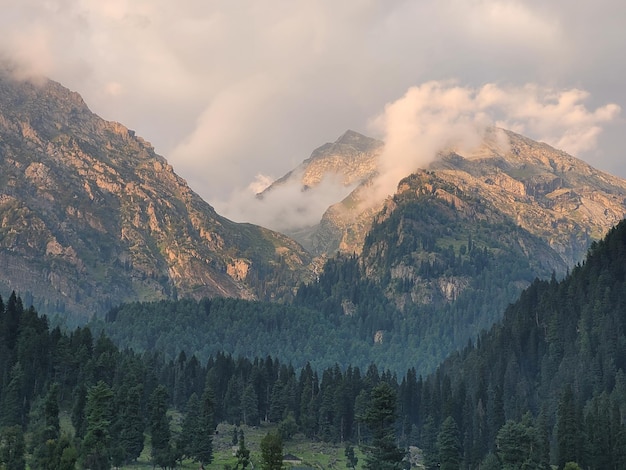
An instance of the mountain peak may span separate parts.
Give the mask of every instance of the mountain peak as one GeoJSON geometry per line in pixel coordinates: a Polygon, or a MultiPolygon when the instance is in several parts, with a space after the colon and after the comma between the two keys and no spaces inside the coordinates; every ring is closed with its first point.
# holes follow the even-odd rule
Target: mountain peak
{"type": "Polygon", "coordinates": [[[327,143],[319,147],[312,152],[311,156],[307,161],[319,158],[325,158],[331,156],[338,156],[343,157],[368,154],[376,152],[383,148],[384,143],[376,139],[364,135],[352,130],[346,130],[334,143],[327,143]]]}
{"type": "Polygon", "coordinates": [[[349,129],[340,136],[335,142],[337,144],[351,145],[359,148],[364,146],[364,145],[368,147],[373,146],[377,146],[383,143],[382,142],[370,137],[364,135],[355,131],[349,129]]]}

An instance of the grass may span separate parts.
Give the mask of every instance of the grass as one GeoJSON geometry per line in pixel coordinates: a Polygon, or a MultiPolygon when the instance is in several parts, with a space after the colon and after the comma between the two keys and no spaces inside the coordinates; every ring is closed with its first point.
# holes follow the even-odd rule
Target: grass
{"type": "MultiPolygon", "coordinates": [[[[285,454],[292,454],[303,460],[301,466],[307,466],[319,470],[331,470],[346,469],[346,459],[344,453],[344,446],[340,444],[331,444],[311,441],[298,433],[293,439],[284,442],[283,449],[285,454]]],[[[230,465],[234,468],[236,461],[234,454],[236,447],[232,443],[232,438],[234,426],[227,424],[219,424],[214,439],[214,461],[205,467],[206,470],[223,470],[225,465],[230,465]]],[[[262,425],[257,427],[242,426],[246,441],[246,446],[251,452],[251,458],[254,468],[260,468],[261,459],[260,442],[267,433],[276,429],[276,425],[262,425]]],[[[138,461],[119,470],[144,470],[153,468],[150,458],[150,445],[148,437],[144,449],[138,461]]],[[[178,469],[198,470],[198,464],[186,460],[178,469]]],[[[363,469],[364,455],[355,446],[355,452],[359,459],[357,469],[363,469]]],[[[287,464],[286,469],[292,468],[287,464]]],[[[172,426],[174,432],[176,426],[172,426]]]]}
{"type": "MultiPolygon", "coordinates": [[[[302,460],[301,466],[308,467],[318,470],[342,470],[346,469],[345,445],[311,441],[301,434],[296,434],[293,438],[283,443],[283,452],[295,455],[302,460]]],[[[214,454],[214,461],[209,465],[205,466],[205,470],[223,470],[225,465],[235,466],[237,461],[234,455],[237,447],[232,444],[234,425],[222,423],[217,426],[216,433],[213,440],[214,454]]],[[[277,424],[262,424],[258,426],[241,426],[244,432],[247,447],[251,452],[251,459],[255,469],[260,468],[261,459],[260,442],[267,433],[276,430],[277,424]]],[[[122,467],[118,470],[141,470],[152,469],[150,437],[147,432],[144,448],[137,461],[129,465],[122,467]]],[[[169,411],[170,427],[173,436],[180,431],[182,418],[181,414],[175,411],[169,411]]],[[[69,414],[63,411],[59,416],[62,431],[72,435],[74,431],[69,414]]],[[[185,461],[176,468],[186,470],[198,470],[199,465],[191,461],[185,461]]],[[[355,453],[358,458],[357,470],[362,469],[365,458],[359,448],[355,445],[355,453]]],[[[286,469],[292,468],[287,464],[286,469]]]]}

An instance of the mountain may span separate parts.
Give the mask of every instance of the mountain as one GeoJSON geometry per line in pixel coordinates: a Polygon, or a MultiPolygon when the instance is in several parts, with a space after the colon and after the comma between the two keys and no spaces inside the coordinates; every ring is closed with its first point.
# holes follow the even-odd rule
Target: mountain
{"type": "MultiPolygon", "coordinates": [[[[415,457],[416,468],[529,469],[539,470],[583,468],[593,470],[626,469],[626,425],[623,418],[626,402],[626,221],[615,226],[602,241],[593,244],[585,261],[575,267],[563,280],[536,280],[506,311],[502,320],[440,365],[433,373],[421,376],[413,366],[400,375],[371,363],[365,368],[334,365],[323,370],[308,363],[299,369],[272,356],[245,358],[219,352],[205,362],[183,349],[170,359],[164,357],[161,343],[153,343],[146,354],[115,345],[105,334],[94,336],[87,326],[68,332],[53,328],[13,293],[5,303],[0,297],[0,389],[1,393],[0,432],[3,444],[0,462],[8,468],[23,468],[26,458],[31,468],[65,468],[79,457],[83,462],[103,454],[105,465],[143,460],[144,434],[155,430],[146,429],[158,396],[169,396],[189,436],[207,435],[206,429],[188,425],[198,408],[197,396],[211,396],[211,410],[222,435],[245,428],[247,444],[257,447],[262,435],[252,429],[268,422],[284,431],[286,446],[302,446],[302,434],[320,450],[320,442],[343,442],[347,446],[361,442],[366,450],[379,442],[372,438],[372,424],[363,414],[387,415],[388,433],[401,452],[415,457]],[[81,411],[92,409],[93,400],[114,405],[116,412],[102,419],[81,411]],[[70,416],[75,433],[70,441],[53,424],[61,412],[70,416]],[[94,452],[91,440],[93,420],[107,437],[94,452]],[[27,432],[30,452],[25,453],[24,436],[27,432]]],[[[232,310],[232,319],[254,332],[254,325],[241,319],[236,304],[254,303],[235,299],[205,299],[199,302],[181,301],[205,319],[223,309],[232,310]]],[[[273,342],[283,334],[280,317],[271,314],[263,319],[274,326],[273,342]]],[[[215,455],[232,457],[230,445],[221,440],[215,455]]],[[[165,422],[167,406],[163,397],[160,414],[165,422]]],[[[163,453],[169,459],[180,458],[180,447],[176,453],[163,453]]],[[[349,343],[354,337],[348,334],[342,341],[349,343]]],[[[169,302],[157,302],[158,310],[169,302]]]]}
{"type": "MultiPolygon", "coordinates": [[[[626,181],[595,169],[586,163],[566,153],[507,130],[493,128],[488,129],[480,146],[466,154],[456,151],[443,151],[425,169],[462,192],[471,193],[501,213],[515,224],[546,241],[558,254],[565,265],[570,266],[583,258],[590,243],[599,239],[626,214],[626,181]]],[[[384,149],[384,143],[349,130],[333,144],[326,144],[318,149],[296,169],[278,180],[270,187],[290,181],[298,181],[311,192],[325,178],[333,178],[358,186],[342,200],[338,200],[327,209],[317,225],[307,228],[308,243],[302,240],[314,254],[333,254],[337,251],[348,254],[361,252],[365,238],[376,216],[385,205],[385,200],[370,202],[370,188],[378,170],[378,162],[384,149]]],[[[386,212],[392,210],[388,205],[386,212]]]]}
{"type": "Polygon", "coordinates": [[[293,295],[295,284],[306,278],[310,256],[295,242],[283,235],[254,225],[235,223],[219,215],[192,190],[154,150],[151,145],[120,124],[103,120],[90,111],[80,96],[49,80],[39,84],[15,81],[0,74],[0,286],[21,292],[26,302],[33,302],[42,313],[64,313],[85,318],[125,301],[212,296],[274,299],[293,295]]]}
{"type": "Polygon", "coordinates": [[[537,278],[561,277],[583,257],[592,241],[599,239],[626,215],[626,181],[599,171],[566,153],[508,131],[493,128],[486,133],[482,146],[465,155],[452,151],[443,152],[425,169],[417,170],[400,182],[394,195],[373,205],[363,205],[375,180],[375,173],[355,189],[350,195],[327,210],[315,233],[334,233],[334,246],[344,254],[329,261],[315,282],[301,288],[295,301],[299,305],[331,313],[355,316],[360,322],[355,334],[387,345],[384,366],[393,367],[395,353],[398,361],[411,361],[420,372],[430,370],[452,351],[457,350],[500,318],[506,306],[537,278]],[[401,352],[407,344],[414,346],[401,352]]]}
{"type": "MultiPolygon", "coordinates": [[[[277,180],[258,195],[259,200],[263,200],[282,187],[293,186],[299,190],[314,193],[317,198],[325,200],[327,188],[324,183],[328,183],[334,187],[333,195],[340,194],[339,200],[349,196],[353,191],[372,179],[377,172],[378,160],[385,143],[350,130],[348,130],[332,143],[327,143],[314,150],[309,158],[305,160],[293,170],[277,180]]],[[[346,224],[338,221],[335,225],[323,222],[329,217],[325,214],[325,219],[320,223],[283,229],[282,231],[299,242],[314,255],[331,254],[338,251],[343,230],[346,224]]],[[[355,222],[350,215],[363,216],[350,210],[346,215],[351,224],[355,222]]],[[[374,215],[368,211],[369,220],[374,215]]]]}

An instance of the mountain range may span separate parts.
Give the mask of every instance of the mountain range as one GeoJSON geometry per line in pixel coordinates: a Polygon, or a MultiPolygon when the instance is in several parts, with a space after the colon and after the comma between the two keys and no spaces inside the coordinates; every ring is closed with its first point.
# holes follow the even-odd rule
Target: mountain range
{"type": "MultiPolygon", "coordinates": [[[[255,225],[230,221],[201,199],[150,144],[119,123],[106,121],[92,113],[79,95],[48,79],[40,84],[16,81],[2,74],[0,84],[0,287],[17,291],[43,313],[60,314],[83,321],[123,302],[182,298],[225,297],[289,302],[307,297],[310,305],[322,308],[314,299],[324,291],[321,282],[333,280],[333,271],[321,267],[339,254],[338,263],[357,263],[352,291],[335,288],[331,297],[345,315],[358,311],[359,299],[354,297],[355,286],[376,286],[379,304],[389,303],[400,315],[421,315],[471,301],[466,309],[474,328],[488,327],[504,306],[536,277],[560,276],[582,259],[591,242],[598,240],[626,214],[626,181],[599,171],[564,152],[506,130],[487,128],[481,145],[470,151],[444,150],[426,167],[401,180],[395,193],[384,199],[370,201],[385,147],[383,142],[348,130],[336,141],[319,147],[297,167],[257,196],[258,205],[287,184],[316,196],[333,184],[341,187],[343,196],[329,205],[318,222],[277,232],[255,225]],[[498,275],[493,295],[502,299],[485,314],[479,313],[488,299],[476,300],[473,296],[498,275]]],[[[375,335],[390,328],[374,320],[367,335],[375,335]]]]}

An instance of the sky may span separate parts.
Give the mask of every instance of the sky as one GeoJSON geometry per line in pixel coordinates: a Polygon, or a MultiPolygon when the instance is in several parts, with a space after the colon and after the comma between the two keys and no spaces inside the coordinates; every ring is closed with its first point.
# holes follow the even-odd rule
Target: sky
{"type": "MultiPolygon", "coordinates": [[[[222,213],[235,219],[263,223],[261,211],[241,211],[261,184],[280,177],[306,159],[316,147],[335,140],[349,128],[387,142],[381,165],[390,181],[381,186],[381,193],[391,192],[401,173],[429,161],[441,146],[456,144],[471,145],[484,127],[496,124],[559,147],[601,169],[625,178],[623,138],[626,133],[626,58],[626,3],[618,0],[579,1],[555,0],[321,0],[179,0],[2,0],[0,58],[11,63],[18,77],[44,75],[81,94],[91,109],[105,119],[120,122],[153,144],[195,191],[222,213]]],[[[273,217],[286,218],[274,210],[273,217]]]]}

